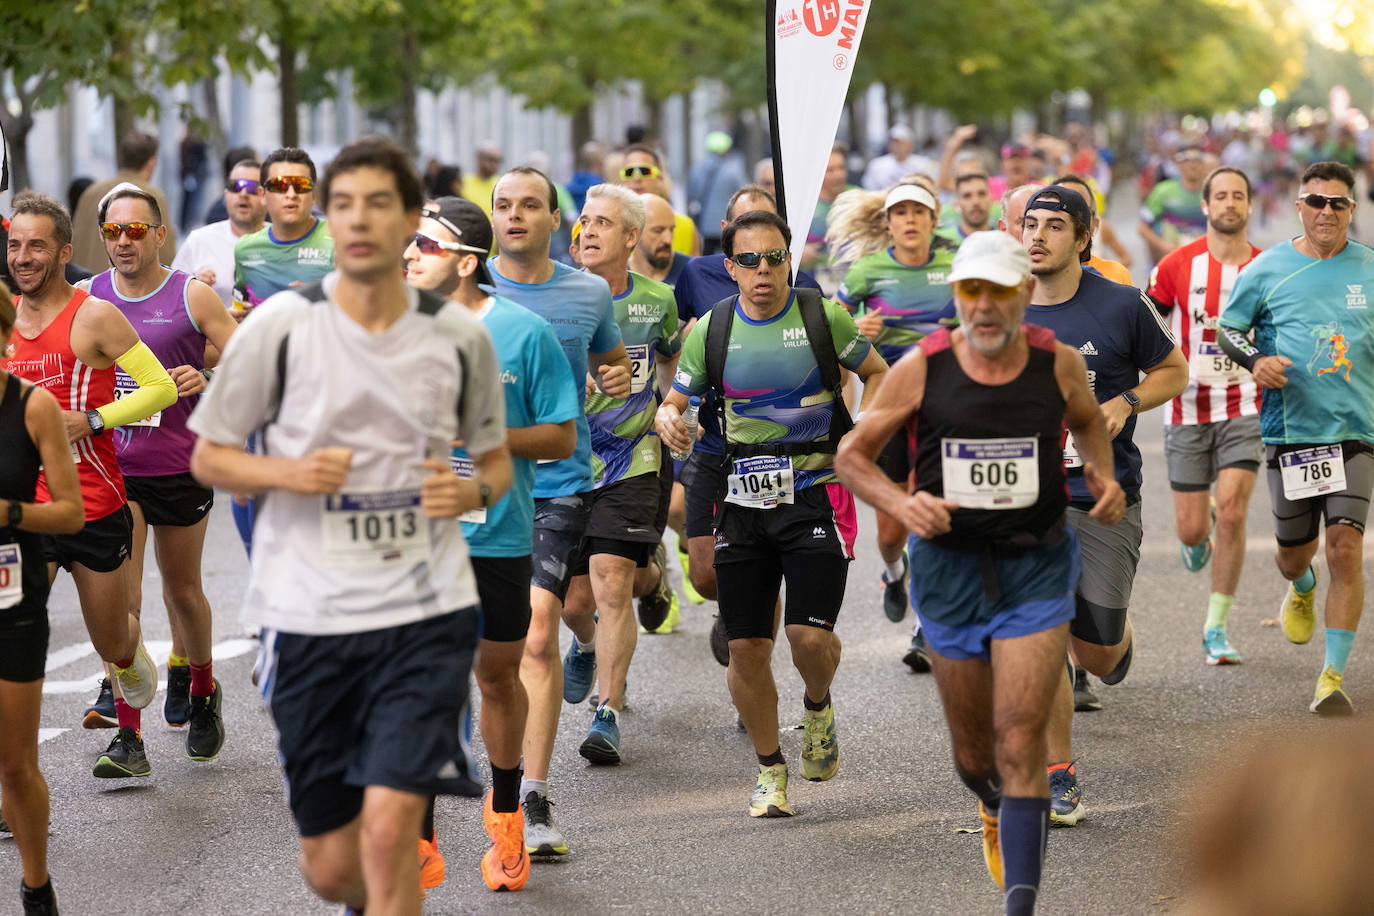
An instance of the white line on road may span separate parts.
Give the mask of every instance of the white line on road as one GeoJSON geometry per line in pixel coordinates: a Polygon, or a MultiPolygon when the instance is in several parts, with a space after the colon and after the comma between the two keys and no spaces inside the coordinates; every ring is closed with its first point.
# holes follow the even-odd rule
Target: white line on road
{"type": "Polygon", "coordinates": [[[38,743],[40,744],[52,739],[70,730],[67,728],[39,728],[38,743]]]}
{"type": "MultiPolygon", "coordinates": [[[[79,680],[45,680],[42,693],[46,696],[92,692],[100,678],[104,677],[104,670],[98,670],[79,680]]],[[[216,644],[212,647],[212,657],[219,662],[257,651],[258,641],[245,638],[232,638],[216,644]]],[[[50,655],[48,670],[53,670],[52,659],[66,652],[66,665],[93,652],[89,642],[84,644],[85,652],[77,652],[81,645],[69,646],[50,655]]],[[[168,640],[157,640],[146,643],[150,656],[163,659],[158,666],[165,673],[165,656],[171,644],[168,640]]],[[[158,690],[163,690],[165,678],[160,678],[158,690]]]]}

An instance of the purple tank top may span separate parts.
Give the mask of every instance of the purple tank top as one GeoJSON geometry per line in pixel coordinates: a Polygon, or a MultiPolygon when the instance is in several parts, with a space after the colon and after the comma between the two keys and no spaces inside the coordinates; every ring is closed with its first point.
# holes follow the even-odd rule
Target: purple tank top
{"type": "MultiPolygon", "coordinates": [[[[188,285],[193,278],[181,270],[172,270],[158,289],[142,298],[126,299],[116,291],[112,269],[92,278],[90,294],[113,303],[127,318],[140,337],[167,370],[187,364],[199,370],[203,368],[206,339],[190,315],[188,285]]],[[[198,396],[182,397],[152,417],[113,430],[119,466],[124,475],[136,477],[164,476],[189,472],[190,456],[196,437],[187,427],[187,421],[198,400],[198,396]]],[[[122,370],[116,368],[115,399],[136,389],[137,383],[122,370]]]]}

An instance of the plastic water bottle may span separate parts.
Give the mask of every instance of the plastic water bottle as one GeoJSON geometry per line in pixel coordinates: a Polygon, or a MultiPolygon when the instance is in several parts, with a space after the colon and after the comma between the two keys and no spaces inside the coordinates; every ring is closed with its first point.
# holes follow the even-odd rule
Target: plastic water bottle
{"type": "Polygon", "coordinates": [[[686,460],[690,455],[696,440],[699,423],[698,419],[701,401],[701,397],[691,396],[689,400],[687,409],[681,415],[682,421],[686,427],[690,442],[688,447],[684,452],[672,451],[672,457],[679,461],[686,460]]]}

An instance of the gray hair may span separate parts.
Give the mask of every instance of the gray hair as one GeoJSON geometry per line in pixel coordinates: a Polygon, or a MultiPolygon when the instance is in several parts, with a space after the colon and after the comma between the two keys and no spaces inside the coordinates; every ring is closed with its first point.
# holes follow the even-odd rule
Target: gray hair
{"type": "Polygon", "coordinates": [[[642,232],[646,223],[646,213],[645,206],[638,194],[621,185],[603,183],[590,187],[586,194],[586,199],[604,199],[617,203],[620,208],[623,220],[628,228],[632,228],[642,232]]]}
{"type": "Polygon", "coordinates": [[[1011,198],[1024,190],[1031,189],[1038,189],[1046,186],[1042,183],[1036,182],[1032,182],[1012,188],[1008,188],[1004,193],[1000,202],[1001,210],[1004,215],[1007,211],[1011,198]]]}

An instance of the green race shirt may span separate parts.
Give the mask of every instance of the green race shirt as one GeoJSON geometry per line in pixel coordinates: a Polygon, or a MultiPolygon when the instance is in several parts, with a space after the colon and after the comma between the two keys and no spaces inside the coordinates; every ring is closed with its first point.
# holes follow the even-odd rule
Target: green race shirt
{"type": "Polygon", "coordinates": [[[288,242],[280,242],[273,236],[270,224],[258,231],[240,238],[234,248],[235,272],[234,294],[239,301],[255,307],[272,295],[288,288],[294,283],[309,285],[331,271],[334,265],[334,243],[325,220],[317,220],[315,226],[302,238],[288,242]]]}

